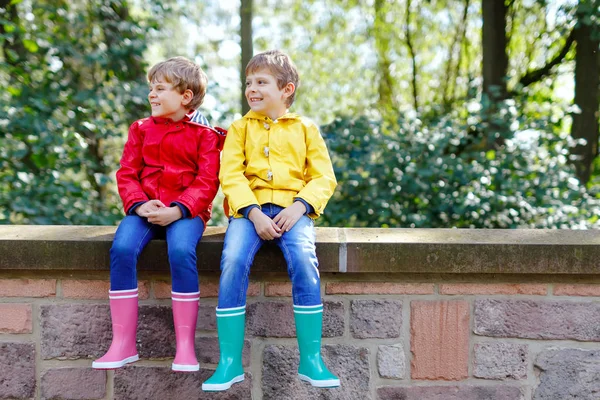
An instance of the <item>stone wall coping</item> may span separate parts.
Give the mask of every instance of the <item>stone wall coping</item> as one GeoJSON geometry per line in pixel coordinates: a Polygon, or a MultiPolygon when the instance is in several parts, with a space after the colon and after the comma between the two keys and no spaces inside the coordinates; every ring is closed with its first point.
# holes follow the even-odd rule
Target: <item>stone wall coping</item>
{"type": "MultiPolygon", "coordinates": [[[[592,230],[476,229],[332,228],[316,228],[317,248],[321,271],[329,273],[376,273],[531,274],[552,274],[597,275],[600,261],[600,232],[592,230]]],[[[109,269],[109,252],[116,226],[51,226],[5,225],[0,227],[0,270],[37,270],[100,271],[109,269]]],[[[198,247],[198,270],[205,272],[218,272],[225,227],[208,227],[198,247]]],[[[138,268],[142,270],[168,272],[165,240],[155,240],[150,243],[141,256],[138,268]]],[[[285,261],[276,244],[266,243],[256,257],[252,271],[285,272],[285,261]]]]}

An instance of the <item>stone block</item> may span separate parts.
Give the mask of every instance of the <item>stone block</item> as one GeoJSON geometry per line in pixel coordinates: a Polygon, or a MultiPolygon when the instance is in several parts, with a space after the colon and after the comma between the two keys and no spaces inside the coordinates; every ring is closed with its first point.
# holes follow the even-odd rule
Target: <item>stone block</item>
{"type": "Polygon", "coordinates": [[[151,306],[141,306],[139,312],[138,332],[137,335],[139,356],[143,358],[171,358],[175,356],[176,344],[172,310],[170,306],[159,306],[153,305],[151,306]]]}
{"type": "MultiPolygon", "coordinates": [[[[112,330],[109,306],[89,304],[63,304],[59,305],[47,305],[41,306],[41,354],[43,359],[58,358],[62,359],[97,358],[104,354],[108,349],[112,340],[112,330]]],[[[167,306],[141,306],[139,310],[138,328],[137,333],[138,351],[141,358],[165,358],[174,357],[175,351],[175,336],[171,308],[167,306]]]]}
{"type": "Polygon", "coordinates": [[[207,304],[201,301],[199,307],[198,319],[197,324],[197,330],[216,331],[217,328],[216,323],[216,305],[211,304],[207,304]]]}
{"type": "MultiPolygon", "coordinates": [[[[216,364],[219,362],[220,354],[218,339],[217,337],[200,337],[196,339],[196,345],[198,360],[201,365],[206,364],[216,364]]],[[[251,342],[245,339],[242,355],[242,363],[244,367],[249,366],[251,354],[251,342]]]]}
{"type": "Polygon", "coordinates": [[[474,346],[474,366],[473,375],[478,378],[489,379],[527,379],[528,357],[529,357],[528,346],[524,344],[519,344],[496,342],[491,342],[487,343],[479,343],[474,346]]]}
{"type": "Polygon", "coordinates": [[[523,395],[520,388],[511,386],[466,386],[423,386],[401,387],[381,387],[377,389],[378,400],[391,400],[395,399],[400,400],[523,400],[523,395]]]}
{"type": "Polygon", "coordinates": [[[361,339],[372,338],[396,338],[400,337],[402,325],[402,301],[390,300],[351,300],[350,329],[353,337],[361,339]]]}
{"type": "Polygon", "coordinates": [[[411,375],[413,379],[440,380],[459,380],[466,379],[468,375],[469,345],[469,304],[464,301],[412,301],[411,306],[411,349],[413,356],[411,364],[411,375]]]}
{"type": "Polygon", "coordinates": [[[600,354],[599,350],[588,350],[569,348],[565,349],[554,349],[541,352],[538,356],[534,365],[539,371],[539,384],[533,393],[533,400],[555,400],[559,399],[596,400],[600,398],[600,354]]]}
{"type": "Polygon", "coordinates": [[[494,337],[509,337],[529,339],[553,339],[591,341],[600,341],[600,303],[594,302],[553,301],[539,300],[481,299],[480,299],[475,301],[474,322],[474,332],[478,335],[494,337]]]}
{"type": "Polygon", "coordinates": [[[326,345],[322,347],[322,353],[323,359],[330,371],[340,378],[341,386],[337,388],[314,388],[309,383],[298,380],[297,371],[299,360],[298,348],[278,345],[267,345],[264,350],[263,355],[262,382],[263,400],[301,400],[324,399],[355,400],[368,400],[372,399],[369,388],[370,375],[369,362],[369,350],[365,348],[346,345],[326,345]]]}
{"type": "Polygon", "coordinates": [[[0,304],[0,333],[14,333],[18,334],[25,333],[32,333],[32,308],[31,304],[6,303],[4,304],[0,304]]]}
{"type": "Polygon", "coordinates": [[[87,304],[62,304],[58,305],[40,305],[41,313],[40,323],[41,333],[40,346],[42,359],[62,358],[60,359],[97,358],[104,354],[108,349],[112,337],[109,307],[105,305],[87,304]]]}
{"type": "Polygon", "coordinates": [[[322,337],[339,337],[344,335],[345,322],[344,321],[344,304],[340,301],[324,301],[323,320],[322,337]]]}
{"type": "Polygon", "coordinates": [[[60,368],[46,371],[41,378],[41,397],[43,400],[48,399],[90,400],[103,399],[106,394],[106,372],[89,368],[60,368]]]}
{"type": "Polygon", "coordinates": [[[295,327],[293,315],[293,307],[291,301],[281,302],[277,302],[264,301],[247,305],[246,326],[247,335],[267,337],[295,337],[295,327]]]}
{"type": "Polygon", "coordinates": [[[0,342],[0,399],[31,399],[35,395],[36,387],[36,374],[35,345],[32,343],[22,343],[0,342]]]}
{"type": "Polygon", "coordinates": [[[214,371],[201,368],[199,372],[187,373],[175,373],[168,368],[152,367],[139,367],[131,366],[114,371],[114,400],[185,400],[196,399],[203,400],[207,399],[216,400],[251,400],[252,377],[246,372],[244,381],[233,385],[229,390],[222,392],[205,392],[201,390],[201,384],[211,376],[214,371]]]}
{"type": "Polygon", "coordinates": [[[377,360],[377,366],[380,377],[394,379],[404,379],[406,372],[406,358],[404,350],[401,345],[381,345],[378,347],[377,360]]]}

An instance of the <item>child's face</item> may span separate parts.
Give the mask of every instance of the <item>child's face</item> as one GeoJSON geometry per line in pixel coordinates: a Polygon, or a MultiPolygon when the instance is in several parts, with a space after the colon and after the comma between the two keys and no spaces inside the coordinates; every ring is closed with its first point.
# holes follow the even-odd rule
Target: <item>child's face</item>
{"type": "Polygon", "coordinates": [[[266,68],[249,73],[246,77],[246,84],[245,95],[251,109],[254,111],[270,117],[272,119],[276,119],[286,113],[287,109],[286,100],[292,94],[295,89],[293,84],[289,83],[281,89],[277,86],[277,80],[266,68]]]}
{"type": "Polygon", "coordinates": [[[171,118],[175,121],[182,119],[188,111],[185,105],[188,104],[191,99],[188,94],[189,90],[183,93],[181,93],[173,87],[173,85],[165,81],[161,78],[157,78],[156,80],[150,83],[149,88],[150,90],[148,96],[152,111],[152,116],[157,117],[171,118]]]}

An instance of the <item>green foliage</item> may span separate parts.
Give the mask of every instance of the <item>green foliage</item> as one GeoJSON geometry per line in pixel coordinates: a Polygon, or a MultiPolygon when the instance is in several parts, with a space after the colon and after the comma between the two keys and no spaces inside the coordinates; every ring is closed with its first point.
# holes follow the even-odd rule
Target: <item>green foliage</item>
{"type": "Polygon", "coordinates": [[[581,187],[568,160],[569,138],[565,133],[557,134],[555,109],[540,109],[536,120],[517,114],[523,105],[510,100],[501,104],[495,111],[474,101],[463,108],[437,118],[425,121],[412,116],[400,116],[397,130],[389,131],[378,122],[364,118],[339,118],[322,129],[330,150],[339,186],[326,211],[322,223],[329,226],[375,227],[540,228],[585,228],[598,226],[600,204],[581,187]]]}
{"type": "Polygon", "coordinates": [[[147,113],[145,71],[146,67],[142,56],[145,49],[145,36],[151,26],[131,17],[126,1],[106,0],[84,1],[37,1],[32,9],[27,1],[19,5],[18,13],[3,22],[6,33],[0,40],[4,54],[0,67],[0,81],[5,90],[0,93],[0,124],[3,134],[0,138],[0,223],[47,224],[112,224],[122,217],[121,204],[115,193],[112,175],[117,167],[124,136],[129,124],[147,113]],[[27,20],[21,19],[19,15],[28,15],[27,20]]]}

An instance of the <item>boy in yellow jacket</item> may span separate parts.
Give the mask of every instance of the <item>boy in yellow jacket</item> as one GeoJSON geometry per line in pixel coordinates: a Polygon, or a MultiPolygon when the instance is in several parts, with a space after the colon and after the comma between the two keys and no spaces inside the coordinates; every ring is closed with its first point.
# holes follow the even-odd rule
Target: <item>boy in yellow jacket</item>
{"type": "Polygon", "coordinates": [[[320,294],[320,280],[315,249],[315,234],[313,220],[322,213],[337,184],[326,146],[316,125],[296,114],[289,113],[299,82],[298,72],[289,57],[280,51],[275,50],[258,54],[251,59],[246,68],[246,86],[245,95],[251,109],[243,118],[232,123],[225,141],[219,178],[230,209],[231,216],[225,238],[222,256],[218,306],[216,311],[220,350],[220,360],[215,372],[201,387],[206,391],[219,391],[228,389],[232,384],[243,380],[242,355],[244,336],[246,296],[250,268],[256,253],[265,241],[274,240],[283,252],[291,280],[296,328],[300,355],[299,378],[317,387],[336,387],[341,383],[324,365],[320,352],[323,307],[320,294]]]}

